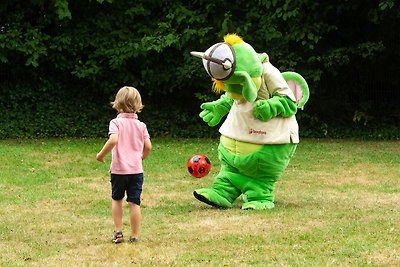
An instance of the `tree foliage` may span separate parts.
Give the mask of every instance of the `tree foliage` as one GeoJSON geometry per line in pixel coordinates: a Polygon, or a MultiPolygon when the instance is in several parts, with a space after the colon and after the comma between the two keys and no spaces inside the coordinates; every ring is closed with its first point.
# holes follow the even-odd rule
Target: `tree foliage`
{"type": "MultiPolygon", "coordinates": [[[[213,44],[221,41],[226,33],[234,32],[240,35],[258,51],[268,53],[273,64],[283,71],[291,70],[301,73],[309,83],[312,95],[306,110],[298,116],[308,136],[329,136],[342,127],[363,130],[378,123],[393,124],[400,121],[398,81],[399,35],[400,4],[394,0],[356,1],[266,0],[250,1],[215,1],[209,0],[177,1],[149,0],[125,1],[99,0],[79,1],[57,0],[30,0],[26,1],[4,0],[0,4],[0,62],[1,66],[0,137],[69,136],[93,136],[104,135],[108,121],[114,114],[109,105],[118,88],[126,84],[136,86],[141,93],[146,107],[141,116],[155,134],[195,136],[215,132],[197,118],[201,101],[217,98],[210,91],[211,83],[199,61],[189,55],[192,50],[203,51],[213,44]]],[[[399,137],[399,131],[396,127],[389,135],[399,137]]]]}

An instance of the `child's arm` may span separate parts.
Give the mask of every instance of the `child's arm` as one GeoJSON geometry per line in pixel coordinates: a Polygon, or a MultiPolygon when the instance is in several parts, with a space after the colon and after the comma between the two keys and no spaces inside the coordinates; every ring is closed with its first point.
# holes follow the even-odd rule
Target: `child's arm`
{"type": "Polygon", "coordinates": [[[96,160],[101,161],[99,162],[105,163],[104,157],[114,148],[118,141],[118,134],[110,134],[109,138],[101,150],[96,156],[96,160]]]}
{"type": "Polygon", "coordinates": [[[149,138],[147,138],[146,140],[145,138],[143,152],[142,156],[142,160],[144,160],[149,155],[152,148],[152,144],[149,138]]]}

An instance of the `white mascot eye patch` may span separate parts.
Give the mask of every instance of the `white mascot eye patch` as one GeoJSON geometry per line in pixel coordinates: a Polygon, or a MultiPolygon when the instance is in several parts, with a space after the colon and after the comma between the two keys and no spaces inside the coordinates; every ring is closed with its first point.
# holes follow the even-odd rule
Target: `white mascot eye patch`
{"type": "Polygon", "coordinates": [[[209,75],[213,78],[219,80],[225,80],[229,78],[234,72],[236,63],[234,51],[232,47],[227,43],[218,43],[208,48],[204,53],[198,52],[191,52],[192,55],[202,58],[203,65],[209,75]]]}

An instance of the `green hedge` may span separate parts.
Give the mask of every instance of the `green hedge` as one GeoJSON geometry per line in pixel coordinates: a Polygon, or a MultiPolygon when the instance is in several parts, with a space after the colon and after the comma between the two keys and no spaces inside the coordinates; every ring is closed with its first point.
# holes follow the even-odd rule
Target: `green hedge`
{"type": "Polygon", "coordinates": [[[224,34],[234,32],[240,35],[258,51],[268,53],[272,63],[282,71],[295,71],[301,73],[309,83],[311,91],[310,102],[298,116],[303,135],[310,137],[353,137],[399,139],[400,109],[398,104],[400,97],[398,67],[400,31],[392,30],[400,28],[399,1],[387,0],[339,2],[307,0],[216,1],[212,0],[192,1],[140,0],[134,1],[118,0],[77,1],[59,0],[12,1],[6,0],[0,2],[0,138],[68,137],[105,136],[109,120],[116,115],[108,104],[122,85],[132,85],[138,88],[146,106],[140,117],[148,124],[153,135],[187,136],[204,136],[217,135],[217,129],[210,128],[198,118],[200,102],[218,98],[210,92],[211,83],[200,61],[189,55],[192,50],[203,51],[213,44],[222,41],[224,34]]]}

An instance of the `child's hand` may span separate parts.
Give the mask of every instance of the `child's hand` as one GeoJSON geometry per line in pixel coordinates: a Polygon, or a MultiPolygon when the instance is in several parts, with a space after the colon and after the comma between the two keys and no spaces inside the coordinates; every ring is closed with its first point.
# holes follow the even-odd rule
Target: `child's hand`
{"type": "Polygon", "coordinates": [[[105,163],[105,161],[104,157],[101,156],[99,152],[96,156],[96,160],[102,163],[105,163]]]}

